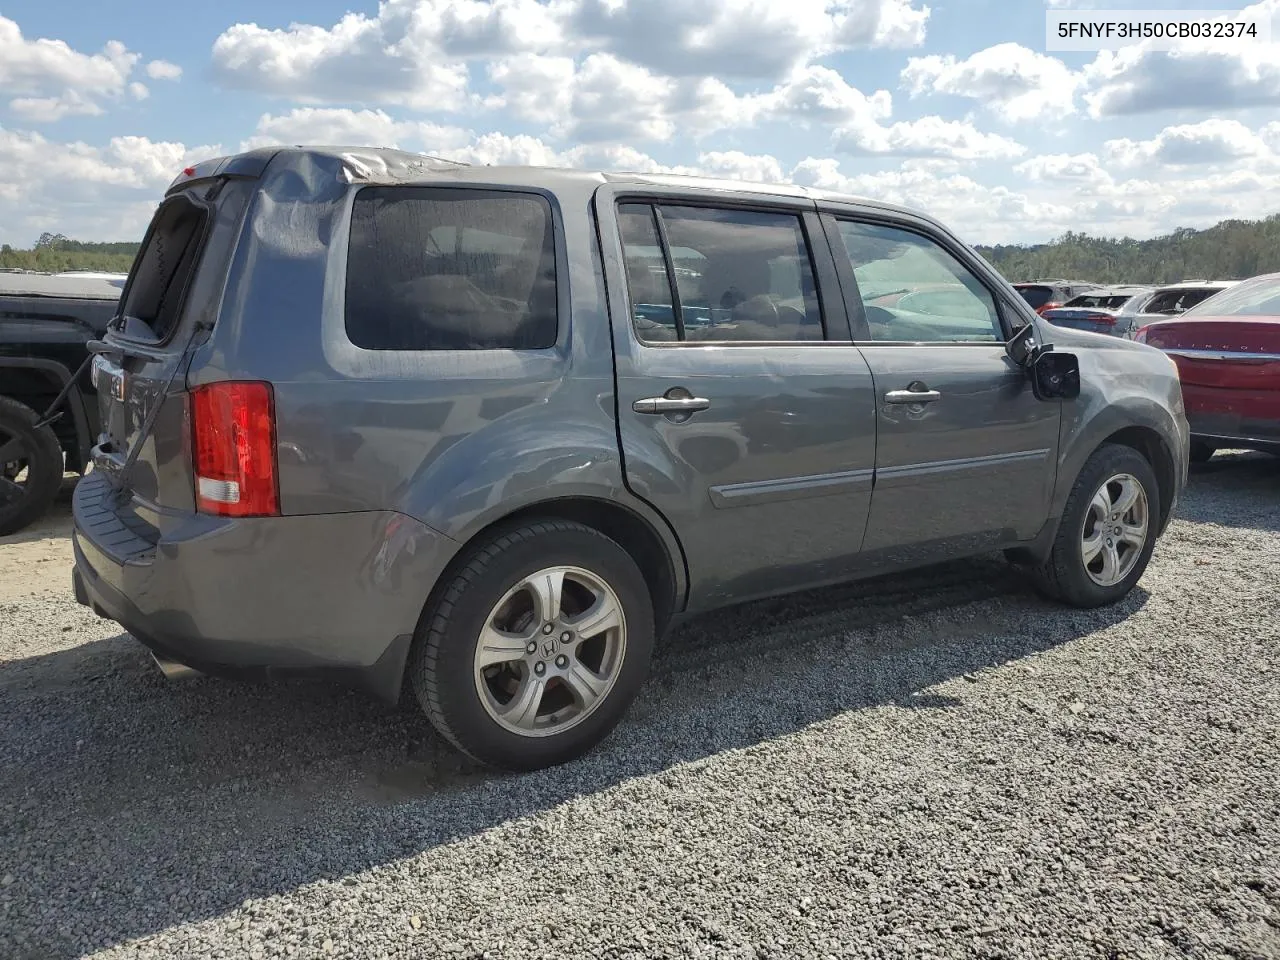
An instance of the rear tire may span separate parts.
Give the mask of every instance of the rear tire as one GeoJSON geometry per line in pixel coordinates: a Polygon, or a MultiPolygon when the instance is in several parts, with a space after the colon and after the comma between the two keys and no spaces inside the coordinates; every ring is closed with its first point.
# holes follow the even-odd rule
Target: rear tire
{"type": "Polygon", "coordinates": [[[40,518],[54,501],[60,489],[64,470],[63,454],[57,437],[49,426],[37,427],[40,417],[34,410],[11,398],[0,396],[0,449],[15,441],[20,445],[20,453],[0,465],[0,537],[17,532],[40,518]],[[14,480],[25,472],[25,478],[20,484],[14,480]]]}
{"type": "Polygon", "coordinates": [[[1160,524],[1158,483],[1149,462],[1139,453],[1126,445],[1106,444],[1093,453],[1084,465],[1068,499],[1048,560],[1030,571],[1034,586],[1047,597],[1078,607],[1091,608],[1113,604],[1127,596],[1147,568],[1160,524]]]}
{"type": "Polygon", "coordinates": [[[1192,440],[1189,446],[1189,458],[1190,462],[1199,464],[1208,462],[1216,452],[1216,448],[1208,443],[1203,441],[1192,440]]]}
{"type": "Polygon", "coordinates": [[[636,563],[618,543],[592,528],[565,520],[536,521],[498,534],[473,549],[424,615],[417,632],[409,666],[411,689],[437,731],[462,751],[483,764],[513,770],[533,770],[563,763],[587,753],[614,729],[646,679],[654,641],[654,614],[646,583],[636,563]]]}

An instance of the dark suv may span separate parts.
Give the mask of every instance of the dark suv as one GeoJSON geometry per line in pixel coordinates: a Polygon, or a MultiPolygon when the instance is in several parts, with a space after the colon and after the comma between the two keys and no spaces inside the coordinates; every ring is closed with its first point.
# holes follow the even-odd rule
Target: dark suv
{"type": "Polygon", "coordinates": [[[1037,313],[1042,315],[1045,311],[1062,307],[1069,301],[1087,292],[1098,289],[1098,285],[1080,281],[1056,280],[1037,280],[1017,283],[1013,285],[1023,298],[1037,313]]]}
{"type": "Polygon", "coordinates": [[[40,517],[57,495],[66,471],[81,472],[89,464],[91,447],[98,432],[98,405],[88,373],[76,377],[88,355],[86,342],[102,334],[116,311],[123,281],[107,277],[0,272],[0,535],[17,532],[40,517]]]}
{"type": "Polygon", "coordinates": [[[1084,607],[1115,602],[1138,581],[1185,481],[1188,436],[1175,366],[1160,350],[1043,324],[1009,285],[939,223],[903,209],[823,192],[676,177],[466,166],[394,151],[302,148],[251,152],[190,167],[173,183],[150,228],[97,364],[104,431],[74,501],[77,598],[122,624],[164,661],[219,675],[330,671],[396,700],[406,682],[440,733],[477,759],[506,767],[533,768],[575,757],[606,736],[639,690],[656,636],[684,617],[726,604],[1002,548],[1050,595],[1084,607]],[[902,307],[889,293],[928,290],[902,307]]]}

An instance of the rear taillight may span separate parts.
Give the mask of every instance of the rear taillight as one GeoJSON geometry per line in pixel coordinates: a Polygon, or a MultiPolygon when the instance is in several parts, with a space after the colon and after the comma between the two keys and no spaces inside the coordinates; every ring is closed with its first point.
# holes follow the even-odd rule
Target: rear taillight
{"type": "Polygon", "coordinates": [[[221,382],[195,388],[191,395],[192,453],[197,508],[204,513],[238,517],[279,515],[279,506],[276,467],[276,443],[273,397],[270,385],[262,382],[221,382]]]}
{"type": "Polygon", "coordinates": [[[1133,340],[1142,343],[1146,343],[1149,329],[1150,329],[1149,325],[1138,328],[1133,335],[1133,340]]]}

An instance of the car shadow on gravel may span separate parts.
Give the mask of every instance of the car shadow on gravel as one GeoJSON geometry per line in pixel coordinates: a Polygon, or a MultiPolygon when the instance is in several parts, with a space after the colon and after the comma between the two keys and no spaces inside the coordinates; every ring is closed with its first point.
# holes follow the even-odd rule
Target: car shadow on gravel
{"type": "Polygon", "coordinates": [[[0,703],[9,717],[0,728],[0,756],[10,768],[0,788],[0,956],[18,958],[77,956],[192,921],[224,915],[252,900],[327,882],[340,897],[342,881],[511,821],[683,765],[784,737],[845,712],[874,709],[963,710],[960,700],[934,687],[961,678],[980,684],[989,668],[1025,658],[1123,621],[1147,601],[1141,588],[1116,607],[1091,611],[1066,610],[1033,597],[1000,558],[954,564],[742,606],[691,622],[661,645],[652,677],[620,729],[592,755],[555,769],[520,775],[491,774],[462,759],[435,736],[415,709],[386,707],[360,694],[314,682],[242,683],[206,680],[167,685],[138,646],[123,635],[40,657],[0,664],[0,703]]]}
{"type": "Polygon", "coordinates": [[[1178,518],[1194,522],[1280,533],[1280,457],[1254,452],[1232,451],[1217,453],[1208,463],[1191,465],[1187,489],[1177,511],[1178,518]]]}

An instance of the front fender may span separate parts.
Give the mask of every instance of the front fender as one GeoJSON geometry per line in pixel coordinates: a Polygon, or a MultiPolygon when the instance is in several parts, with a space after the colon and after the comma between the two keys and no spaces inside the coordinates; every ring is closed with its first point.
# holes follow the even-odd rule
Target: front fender
{"type": "MultiPolygon", "coordinates": [[[[1061,516],[1075,481],[1088,457],[1110,438],[1123,431],[1139,430],[1158,441],[1169,459],[1173,480],[1173,490],[1162,490],[1166,522],[1186,482],[1188,455],[1188,432],[1176,368],[1161,352],[1118,340],[1123,349],[1112,349],[1109,345],[1076,350],[1081,364],[1081,396],[1064,405],[1052,515],[1061,516]]],[[[1062,343],[1061,349],[1072,349],[1072,345],[1062,343]]]]}

